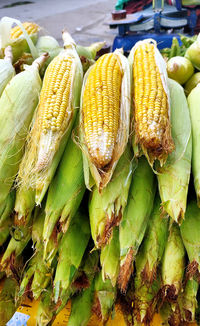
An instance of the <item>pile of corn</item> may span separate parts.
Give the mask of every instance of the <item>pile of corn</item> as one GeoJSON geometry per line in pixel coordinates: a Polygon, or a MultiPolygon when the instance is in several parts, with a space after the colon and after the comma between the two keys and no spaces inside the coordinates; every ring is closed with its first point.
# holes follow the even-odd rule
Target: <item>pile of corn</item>
{"type": "Polygon", "coordinates": [[[78,46],[67,32],[63,31],[63,47],[59,46],[56,40],[49,36],[40,36],[41,30],[36,24],[20,22],[6,17],[0,23],[1,56],[0,63],[0,196],[0,277],[6,279],[0,297],[0,325],[5,325],[18,307],[27,298],[38,299],[37,326],[51,325],[60,312],[71,299],[71,311],[68,326],[88,325],[91,315],[95,313],[104,325],[113,314],[116,304],[120,304],[126,325],[149,325],[155,312],[159,312],[165,325],[181,325],[185,322],[192,322],[199,319],[198,292],[200,277],[200,123],[198,111],[198,102],[200,98],[200,87],[196,86],[187,98],[183,88],[175,81],[168,78],[166,64],[152,39],[138,42],[131,51],[127,60],[121,49],[102,55],[95,61],[96,53],[105,43],[95,43],[88,47],[78,46]]]}

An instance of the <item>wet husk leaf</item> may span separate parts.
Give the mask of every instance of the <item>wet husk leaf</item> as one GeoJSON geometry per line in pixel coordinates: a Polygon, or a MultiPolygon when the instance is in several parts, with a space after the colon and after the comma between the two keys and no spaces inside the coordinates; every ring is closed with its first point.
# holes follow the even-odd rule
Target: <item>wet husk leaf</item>
{"type": "Polygon", "coordinates": [[[112,285],[115,287],[119,272],[120,258],[120,254],[119,233],[119,228],[115,227],[113,231],[113,235],[109,242],[101,249],[100,260],[102,268],[102,274],[103,280],[107,279],[107,278],[111,280],[112,285]]]}
{"type": "Polygon", "coordinates": [[[139,247],[143,239],[145,232],[149,219],[153,206],[154,199],[156,188],[154,174],[145,157],[141,157],[138,161],[138,165],[134,173],[132,183],[130,187],[128,201],[127,205],[124,211],[123,218],[119,228],[120,250],[120,270],[118,283],[121,291],[125,292],[133,269],[133,262],[137,253],[139,247]]]}
{"type": "Polygon", "coordinates": [[[184,218],[185,214],[187,198],[191,167],[192,144],[191,133],[191,126],[189,112],[187,103],[183,88],[176,82],[169,79],[169,83],[171,106],[172,135],[175,145],[175,151],[170,154],[164,166],[157,168],[157,173],[159,189],[163,210],[171,216],[173,220],[180,224],[184,218]]]}
{"type": "Polygon", "coordinates": [[[94,187],[89,202],[89,211],[91,230],[92,237],[97,248],[105,246],[111,237],[112,239],[112,231],[115,226],[119,224],[123,215],[123,212],[128,200],[128,194],[132,177],[132,172],[134,168],[134,165],[131,161],[132,156],[129,145],[120,159],[114,172],[112,178],[106,187],[99,193],[97,186],[94,187]]]}

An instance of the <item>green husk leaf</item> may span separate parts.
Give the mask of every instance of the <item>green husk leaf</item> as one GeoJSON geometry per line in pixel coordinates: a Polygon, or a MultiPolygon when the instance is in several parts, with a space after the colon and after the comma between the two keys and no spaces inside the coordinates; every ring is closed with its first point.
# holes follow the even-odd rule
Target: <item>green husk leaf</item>
{"type": "Polygon", "coordinates": [[[169,83],[171,106],[172,135],[175,145],[175,150],[169,156],[164,166],[157,169],[158,175],[157,173],[160,194],[163,210],[171,216],[173,220],[174,220],[180,224],[184,218],[186,207],[188,187],[190,177],[192,148],[191,129],[190,117],[188,107],[183,88],[176,82],[169,79],[169,83]]]}
{"type": "Polygon", "coordinates": [[[95,279],[94,292],[94,301],[92,310],[99,318],[102,322],[104,324],[107,322],[114,307],[114,304],[116,299],[117,291],[116,287],[113,287],[111,281],[107,279],[107,280],[104,281],[102,277],[102,272],[100,272],[96,275],[95,279]]]}
{"type": "Polygon", "coordinates": [[[136,269],[139,279],[147,285],[151,284],[157,277],[158,267],[161,261],[166,244],[167,239],[168,235],[168,221],[167,216],[161,215],[160,204],[160,199],[158,195],[157,195],[155,200],[154,207],[151,214],[145,236],[136,258],[136,269]]]}
{"type": "Polygon", "coordinates": [[[16,295],[19,288],[17,281],[11,278],[7,278],[4,282],[3,287],[0,294],[0,323],[2,326],[7,324],[7,323],[11,318],[17,309],[20,304],[20,302],[16,300],[16,295]]]}
{"type": "Polygon", "coordinates": [[[120,225],[120,231],[119,235],[120,243],[120,264],[119,285],[122,291],[125,293],[129,279],[133,270],[133,262],[137,253],[139,247],[143,239],[148,222],[153,206],[154,198],[156,189],[154,175],[150,166],[145,158],[141,157],[138,162],[138,165],[135,171],[130,189],[129,194],[128,202],[124,212],[122,221],[120,225]]]}
{"type": "Polygon", "coordinates": [[[180,308],[182,320],[186,322],[195,322],[195,312],[198,304],[197,299],[197,294],[199,286],[198,282],[197,281],[193,279],[189,279],[187,282],[183,293],[179,296],[178,301],[180,308]]]}
{"type": "Polygon", "coordinates": [[[19,167],[20,161],[23,155],[24,151],[25,140],[34,111],[37,105],[41,88],[41,81],[38,70],[43,61],[45,61],[47,56],[44,55],[35,60],[32,66],[27,66],[26,70],[16,75],[5,88],[0,100],[0,108],[1,106],[0,115],[0,204],[4,201],[10,190],[19,167]]]}
{"type": "Polygon", "coordinates": [[[112,178],[106,187],[99,193],[97,186],[94,187],[89,204],[89,212],[91,229],[92,237],[97,248],[105,245],[109,240],[109,238],[112,238],[112,231],[114,226],[119,225],[121,218],[122,218],[124,209],[127,203],[128,195],[129,190],[132,177],[132,173],[135,167],[135,161],[134,164],[131,161],[132,156],[131,151],[128,145],[126,149],[121,157],[113,174],[112,178]]]}
{"type": "Polygon", "coordinates": [[[95,60],[95,59],[97,52],[101,50],[105,44],[105,41],[101,42],[96,42],[87,47],[81,46],[82,45],[77,45],[76,48],[77,52],[80,57],[82,56],[88,59],[90,59],[95,60]]]}
{"type": "Polygon", "coordinates": [[[3,91],[10,80],[14,77],[15,73],[15,70],[12,64],[12,51],[11,47],[7,47],[5,50],[5,55],[4,59],[0,59],[0,96],[2,95],[3,91]]]}
{"type": "MultiPolygon", "coordinates": [[[[200,223],[200,210],[194,201],[191,201],[188,205],[187,207],[185,220],[183,222],[180,228],[181,232],[182,239],[188,255],[190,263],[191,264],[200,272],[200,239],[199,235],[200,223]]],[[[192,271],[188,266],[188,271],[191,276],[193,274],[190,274],[196,271],[192,271]]]]}
{"type": "Polygon", "coordinates": [[[43,235],[44,243],[44,259],[48,259],[49,254],[52,252],[51,243],[50,243],[55,229],[59,224],[60,228],[60,232],[56,234],[55,238],[53,239],[55,243],[58,243],[62,233],[66,232],[80,204],[86,188],[85,188],[83,171],[82,154],[80,148],[74,142],[71,137],[66,147],[61,161],[54,178],[51,184],[48,192],[47,201],[45,209],[45,219],[43,235]]]}
{"type": "Polygon", "coordinates": [[[119,272],[120,258],[120,254],[119,233],[119,228],[115,227],[113,231],[113,235],[109,242],[101,250],[100,258],[102,269],[102,276],[103,280],[107,279],[107,278],[111,280],[112,285],[115,287],[119,272]]]}
{"type": "Polygon", "coordinates": [[[162,282],[163,286],[162,293],[163,298],[171,302],[175,301],[182,288],[182,284],[184,271],[185,267],[185,251],[184,247],[179,228],[177,224],[173,224],[171,227],[169,237],[166,245],[162,263],[162,282]]]}
{"type": "Polygon", "coordinates": [[[14,210],[15,212],[15,219],[14,221],[16,226],[17,224],[20,228],[20,225],[27,225],[27,224],[30,220],[33,209],[35,205],[35,192],[30,187],[29,189],[21,187],[20,185],[16,192],[16,198],[14,210]]]}
{"type": "Polygon", "coordinates": [[[12,215],[11,216],[13,210],[15,199],[15,192],[13,191],[9,193],[6,199],[1,208],[0,219],[0,246],[2,246],[7,239],[9,235],[11,226],[13,222],[12,215]]]}
{"type": "Polygon", "coordinates": [[[71,313],[68,322],[68,326],[87,326],[92,313],[92,306],[94,295],[94,281],[92,281],[91,285],[76,296],[72,298],[71,307],[71,313]]]}
{"type": "Polygon", "coordinates": [[[85,250],[89,240],[90,235],[90,231],[88,217],[80,213],[76,213],[76,215],[74,218],[67,231],[63,236],[59,248],[59,256],[58,263],[54,280],[54,298],[55,302],[57,302],[62,292],[67,290],[71,283],[74,278],[75,274],[79,267],[85,250]]]}
{"type": "Polygon", "coordinates": [[[198,115],[199,108],[198,101],[200,94],[200,88],[199,83],[191,92],[188,97],[188,102],[191,121],[192,129],[192,170],[194,181],[194,185],[196,193],[198,206],[200,207],[200,163],[199,158],[200,144],[199,140],[200,134],[200,119],[198,115]]]}

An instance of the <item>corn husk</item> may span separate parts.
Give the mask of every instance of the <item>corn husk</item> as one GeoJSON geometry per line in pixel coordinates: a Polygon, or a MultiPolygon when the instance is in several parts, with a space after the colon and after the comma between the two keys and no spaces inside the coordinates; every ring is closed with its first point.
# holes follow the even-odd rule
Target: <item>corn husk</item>
{"type": "Polygon", "coordinates": [[[59,46],[59,44],[55,38],[51,36],[47,35],[45,35],[39,37],[36,44],[36,48],[38,52],[39,56],[42,53],[47,52],[49,55],[49,57],[42,69],[41,72],[42,75],[44,75],[45,71],[49,64],[63,49],[63,48],[59,46]]]}
{"type": "Polygon", "coordinates": [[[184,218],[186,207],[187,198],[191,167],[192,144],[191,135],[191,126],[188,107],[183,88],[176,82],[172,80],[169,80],[169,84],[171,104],[172,137],[173,137],[175,145],[175,151],[169,155],[167,160],[164,166],[157,168],[157,172],[159,191],[162,203],[163,210],[171,216],[173,220],[180,224],[184,218]]]}
{"type": "Polygon", "coordinates": [[[138,277],[142,283],[146,284],[147,286],[153,283],[153,281],[157,279],[158,268],[162,258],[168,236],[168,216],[161,214],[160,203],[160,199],[158,194],[155,199],[154,207],[151,214],[145,236],[136,258],[136,269],[138,277]]]}
{"type": "Polygon", "coordinates": [[[197,294],[199,286],[198,282],[196,280],[192,279],[188,279],[185,288],[183,292],[178,299],[178,301],[180,308],[181,318],[183,322],[189,322],[187,323],[194,322],[195,322],[195,315],[196,309],[198,305],[197,298],[197,294]]]}
{"type": "Polygon", "coordinates": [[[189,96],[188,97],[188,103],[191,121],[192,131],[192,170],[194,181],[194,185],[196,193],[198,206],[200,207],[200,163],[199,158],[200,144],[199,140],[200,134],[200,120],[198,117],[199,106],[198,101],[200,94],[200,87],[198,84],[191,92],[189,96]]]}
{"type": "Polygon", "coordinates": [[[72,138],[70,138],[63,154],[60,164],[53,180],[49,188],[45,210],[45,216],[43,236],[44,244],[44,259],[49,260],[52,253],[52,247],[48,245],[51,240],[53,233],[54,246],[55,250],[58,246],[59,240],[61,234],[66,232],[80,204],[84,194],[85,190],[84,178],[83,171],[82,154],[80,149],[75,143],[72,138]],[[60,224],[60,232],[53,232],[60,224]]]}
{"type": "Polygon", "coordinates": [[[186,96],[188,96],[192,90],[194,88],[195,88],[200,81],[200,72],[196,72],[198,73],[193,74],[191,78],[188,80],[184,86],[184,88],[186,96]]]}
{"type": "Polygon", "coordinates": [[[19,287],[18,282],[14,279],[10,278],[6,278],[4,282],[3,287],[0,294],[0,325],[2,326],[7,325],[7,323],[11,318],[17,309],[21,302],[16,300],[16,295],[19,287]]]}
{"type": "Polygon", "coordinates": [[[109,240],[112,236],[112,231],[114,226],[119,225],[123,214],[124,209],[127,203],[129,189],[132,177],[132,172],[134,167],[131,161],[132,156],[129,145],[121,157],[113,174],[112,178],[106,187],[99,193],[98,187],[96,185],[93,189],[89,203],[89,211],[91,230],[92,237],[97,248],[104,246],[109,240]]]}
{"type": "Polygon", "coordinates": [[[144,157],[141,157],[138,162],[138,165],[134,173],[132,183],[130,187],[128,200],[127,205],[124,212],[122,221],[120,225],[119,231],[120,247],[120,272],[118,281],[121,291],[125,292],[133,269],[133,263],[139,247],[143,239],[148,222],[153,206],[154,198],[156,189],[154,175],[147,161],[144,157]]]}
{"type": "Polygon", "coordinates": [[[110,280],[106,279],[108,280],[103,281],[102,274],[100,271],[96,276],[95,278],[94,291],[94,300],[92,309],[93,313],[95,313],[104,325],[108,320],[114,308],[114,304],[116,299],[117,291],[116,287],[113,287],[110,280]]]}
{"type": "Polygon", "coordinates": [[[19,167],[20,161],[24,152],[25,141],[34,111],[38,103],[39,95],[41,88],[41,81],[38,70],[47,57],[46,53],[34,61],[34,63],[30,66],[26,66],[25,70],[14,77],[6,87],[0,99],[0,129],[1,127],[0,136],[0,191],[0,204],[5,200],[11,188],[19,167]]]}
{"type": "Polygon", "coordinates": [[[38,36],[38,32],[31,35],[28,35],[28,34],[20,21],[16,19],[9,17],[3,17],[0,22],[0,48],[2,53],[9,44],[12,48],[13,56],[13,62],[15,62],[25,53],[31,53],[32,56],[35,60],[38,56],[38,52],[34,44],[36,43],[38,36]],[[10,36],[11,28],[12,28],[13,24],[17,24],[21,29],[23,33],[18,39],[12,40],[10,36]]]}
{"type": "Polygon", "coordinates": [[[2,246],[7,239],[10,233],[10,229],[13,223],[12,215],[13,207],[14,209],[15,196],[15,192],[13,191],[9,193],[5,201],[1,210],[0,217],[0,246],[2,246]]]}
{"type": "Polygon", "coordinates": [[[110,279],[113,286],[113,288],[116,284],[119,272],[120,258],[120,254],[119,233],[119,228],[115,227],[113,231],[113,235],[109,242],[106,246],[101,249],[100,260],[102,268],[102,276],[104,282],[105,280],[106,279],[110,279]]]}
{"type": "MultiPolygon", "coordinates": [[[[161,148],[157,150],[158,149],[152,148],[148,148],[138,139],[136,129],[137,131],[137,126],[136,121],[134,121],[132,133],[132,138],[133,148],[136,156],[140,156],[143,152],[152,167],[155,160],[159,160],[161,166],[164,164],[168,156],[168,154],[174,150],[173,140],[171,136],[171,130],[170,121],[169,122],[165,129],[163,133],[162,142],[160,145],[161,148]]],[[[154,44],[155,56],[155,60],[160,73],[162,84],[167,97],[168,110],[168,114],[169,120],[171,115],[170,108],[170,98],[168,86],[168,81],[166,68],[166,64],[161,54],[157,48],[155,40],[151,39],[145,39],[145,40],[137,42],[131,51],[128,58],[130,67],[131,75],[131,79],[133,79],[133,65],[135,53],[138,47],[145,43],[150,43],[154,44]]],[[[134,80],[132,80],[132,87],[131,92],[133,98],[133,90],[134,80]]],[[[134,112],[134,102],[131,103],[134,112]]]]}
{"type": "Polygon", "coordinates": [[[41,294],[43,292],[50,282],[55,268],[55,261],[49,267],[43,259],[43,246],[42,235],[45,216],[44,210],[36,209],[34,213],[34,216],[32,230],[32,239],[34,247],[34,252],[28,263],[28,265],[24,273],[23,278],[20,284],[19,296],[22,296],[27,291],[32,293],[33,297],[37,300],[41,294]]]}
{"type": "Polygon", "coordinates": [[[189,78],[193,75],[194,71],[194,68],[192,64],[187,58],[179,56],[176,56],[172,58],[167,62],[167,69],[168,77],[176,81],[180,84],[182,85],[187,82],[189,78]]]}
{"type": "Polygon", "coordinates": [[[113,155],[110,163],[104,169],[99,169],[93,161],[88,150],[85,139],[83,125],[83,109],[82,111],[83,96],[86,82],[90,72],[94,65],[88,70],[84,77],[82,90],[81,95],[80,134],[80,145],[82,149],[83,155],[84,174],[86,187],[89,189],[95,184],[99,190],[102,190],[108,183],[110,181],[119,159],[123,153],[126,147],[128,141],[129,131],[130,105],[130,76],[129,65],[127,59],[123,55],[121,50],[117,49],[114,53],[118,58],[121,65],[122,73],[121,93],[120,116],[119,127],[118,131],[117,140],[113,151],[113,155]]]}
{"type": "Polygon", "coordinates": [[[187,252],[189,258],[190,264],[187,269],[190,276],[190,277],[196,275],[194,274],[200,272],[200,241],[199,237],[200,219],[200,209],[199,209],[194,201],[191,201],[188,205],[187,207],[185,220],[183,222],[180,229],[183,242],[187,252]]]}
{"type": "Polygon", "coordinates": [[[73,223],[69,226],[68,231],[64,234],[60,243],[59,250],[59,256],[54,281],[54,301],[57,303],[60,297],[61,299],[63,291],[65,293],[69,287],[74,278],[77,271],[79,267],[87,245],[89,240],[90,235],[90,231],[88,217],[80,213],[76,213],[76,215],[73,220],[73,223]]]}
{"type": "Polygon", "coordinates": [[[12,61],[12,50],[10,46],[8,46],[5,50],[5,54],[4,59],[0,59],[0,97],[3,92],[3,91],[10,80],[14,77],[15,73],[14,66],[13,68],[12,61]]]}
{"type": "Polygon", "coordinates": [[[162,293],[163,299],[169,302],[174,302],[177,298],[182,288],[182,284],[185,265],[185,251],[184,247],[179,228],[177,224],[173,224],[171,227],[169,237],[166,245],[162,263],[162,293]]]}
{"type": "Polygon", "coordinates": [[[76,51],[74,42],[69,33],[63,32],[63,37],[65,49],[58,55],[71,58],[73,62],[72,66],[73,72],[70,103],[68,109],[69,113],[65,131],[61,130],[54,133],[51,131],[44,133],[41,128],[43,127],[39,123],[39,112],[37,112],[36,119],[27,141],[26,151],[20,166],[18,177],[18,183],[27,188],[33,188],[36,192],[35,198],[36,204],[40,204],[42,201],[56,170],[71,132],[79,106],[80,92],[82,81],[82,68],[80,60],[76,51]]]}
{"type": "Polygon", "coordinates": [[[105,44],[106,42],[104,41],[102,42],[96,42],[91,44],[90,46],[86,47],[79,45],[76,46],[76,48],[77,52],[80,57],[86,57],[84,58],[95,60],[97,52],[101,50],[105,44]]]}

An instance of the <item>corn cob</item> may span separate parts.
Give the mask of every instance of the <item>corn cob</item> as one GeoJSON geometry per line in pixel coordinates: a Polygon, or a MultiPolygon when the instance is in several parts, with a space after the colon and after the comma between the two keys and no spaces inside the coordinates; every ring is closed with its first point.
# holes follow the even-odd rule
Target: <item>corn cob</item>
{"type": "Polygon", "coordinates": [[[113,288],[116,284],[119,272],[120,254],[119,235],[119,231],[118,227],[115,227],[113,231],[113,236],[109,243],[104,247],[101,250],[100,258],[102,269],[102,275],[103,281],[106,279],[110,279],[113,286],[113,288]]]}
{"type": "Polygon", "coordinates": [[[197,199],[197,204],[200,208],[200,165],[199,158],[200,144],[199,140],[200,134],[200,130],[199,125],[200,127],[198,116],[199,107],[198,104],[198,99],[200,95],[200,88],[199,83],[191,92],[188,97],[188,102],[190,114],[192,130],[192,170],[194,181],[194,185],[196,193],[197,199]]]}
{"type": "Polygon", "coordinates": [[[116,165],[126,146],[128,140],[129,128],[130,98],[130,77],[128,61],[122,54],[120,50],[116,50],[114,53],[102,55],[97,61],[87,72],[84,79],[81,98],[80,134],[80,140],[83,153],[84,172],[86,187],[90,189],[94,181],[100,191],[104,188],[111,178],[116,165]],[[92,182],[91,174],[94,180],[92,182]]]}
{"type": "Polygon", "coordinates": [[[177,300],[178,295],[182,288],[182,283],[185,265],[185,252],[179,228],[175,223],[171,227],[170,232],[164,254],[163,258],[162,267],[162,285],[163,283],[162,292],[163,299],[169,302],[173,302],[177,300]]]}
{"type": "Polygon", "coordinates": [[[89,203],[89,211],[91,230],[92,237],[97,248],[103,247],[107,243],[112,236],[112,231],[114,226],[119,225],[123,214],[124,209],[127,203],[128,195],[129,190],[132,177],[132,171],[134,167],[131,161],[132,156],[129,145],[125,151],[118,162],[118,163],[114,172],[112,178],[105,188],[103,188],[100,194],[97,185],[93,189],[89,203]]]}
{"type": "Polygon", "coordinates": [[[62,240],[59,247],[59,255],[54,282],[54,301],[57,303],[59,299],[63,296],[69,287],[74,278],[75,274],[79,267],[85,250],[88,243],[90,234],[89,223],[87,216],[80,213],[76,213],[73,222],[69,227],[67,232],[63,235],[62,240]]]}
{"type": "Polygon", "coordinates": [[[157,173],[159,189],[163,210],[171,216],[173,220],[174,220],[180,224],[184,218],[186,207],[187,198],[191,167],[192,146],[191,131],[191,126],[188,107],[183,88],[176,82],[172,80],[169,80],[169,84],[171,104],[172,135],[175,143],[175,151],[169,155],[167,160],[164,166],[157,169],[158,175],[157,173]]]}
{"type": "Polygon", "coordinates": [[[193,201],[188,204],[186,212],[186,217],[182,224],[180,229],[183,242],[186,249],[190,264],[187,269],[188,270],[189,278],[196,275],[197,277],[200,272],[200,254],[199,239],[200,217],[200,209],[199,209],[194,201],[193,201]]]}
{"type": "Polygon", "coordinates": [[[152,210],[153,206],[155,191],[156,189],[154,181],[154,175],[146,159],[143,157],[139,159],[137,167],[134,174],[132,183],[130,187],[128,202],[123,215],[123,219],[120,225],[119,231],[120,247],[120,270],[118,283],[120,288],[122,292],[125,292],[133,269],[133,262],[137,253],[139,247],[143,239],[145,231],[147,226],[148,220],[152,210]]]}
{"type": "Polygon", "coordinates": [[[160,206],[160,199],[158,195],[155,199],[154,207],[151,214],[148,225],[144,240],[139,250],[136,260],[136,266],[137,276],[141,281],[143,283],[147,285],[147,286],[157,279],[158,267],[161,261],[166,244],[167,239],[168,235],[168,222],[167,215],[161,217],[160,206]]]}
{"type": "Polygon", "coordinates": [[[16,280],[15,280],[11,278],[7,278],[4,282],[3,287],[0,294],[0,323],[2,326],[7,325],[7,323],[13,315],[17,309],[20,303],[19,301],[16,301],[16,294],[18,290],[19,286],[16,280]]]}
{"type": "Polygon", "coordinates": [[[40,27],[33,23],[26,23],[22,24],[19,20],[8,17],[3,17],[0,22],[0,34],[1,52],[3,53],[6,46],[10,45],[12,47],[13,57],[13,62],[15,62],[22,56],[26,53],[30,53],[35,60],[38,56],[38,52],[34,44],[36,43],[38,36],[38,32],[40,27]],[[13,24],[19,25],[12,29],[13,24]]]}
{"type": "Polygon", "coordinates": [[[60,164],[53,180],[49,188],[45,210],[45,218],[43,235],[44,245],[44,259],[48,260],[53,253],[51,245],[48,245],[53,239],[55,251],[58,247],[59,239],[63,233],[67,231],[69,225],[79,206],[85,191],[85,188],[83,171],[82,154],[80,149],[74,141],[70,138],[63,154],[60,164]],[[56,232],[56,228],[60,230],[60,232],[56,232]]]}
{"type": "MultiPolygon", "coordinates": [[[[21,24],[29,35],[37,34],[40,29],[40,28],[36,23],[32,22],[25,22],[21,24]]],[[[11,29],[10,34],[10,39],[13,40],[17,39],[22,36],[23,36],[23,31],[20,27],[20,26],[17,25],[11,29]]]]}
{"type": "Polygon", "coordinates": [[[171,136],[170,115],[170,109],[169,92],[167,82],[167,74],[164,60],[158,50],[155,41],[151,39],[140,41],[132,48],[129,56],[129,60],[131,68],[133,81],[133,89],[134,123],[134,143],[139,146],[152,166],[154,160],[158,159],[161,165],[166,161],[168,154],[174,150],[174,144],[171,136]]]}
{"type": "Polygon", "coordinates": [[[73,125],[79,105],[79,99],[82,80],[82,68],[79,57],[76,52],[74,43],[69,34],[64,32],[63,37],[65,48],[49,65],[45,75],[35,122],[28,138],[25,154],[19,168],[18,183],[27,188],[31,187],[36,190],[36,196],[35,200],[37,204],[40,204],[50,183],[62,155],[73,125]]]}
{"type": "Polygon", "coordinates": [[[12,65],[12,50],[10,46],[7,46],[5,50],[5,54],[4,59],[0,59],[0,95],[0,97],[3,92],[3,91],[10,80],[14,77],[15,73],[14,67],[12,65]]]}
{"type": "Polygon", "coordinates": [[[7,239],[10,233],[10,229],[12,225],[13,222],[12,217],[12,213],[14,205],[15,199],[15,192],[13,191],[9,193],[5,201],[5,205],[3,205],[3,210],[1,210],[0,221],[0,246],[2,246],[7,239]]]}
{"type": "Polygon", "coordinates": [[[39,94],[41,87],[41,81],[38,70],[43,63],[47,59],[47,54],[45,54],[35,60],[31,67],[27,65],[26,70],[15,76],[6,87],[0,99],[0,108],[1,106],[0,115],[0,205],[6,198],[11,188],[21,160],[24,150],[25,139],[33,114],[38,102],[39,94]]]}

